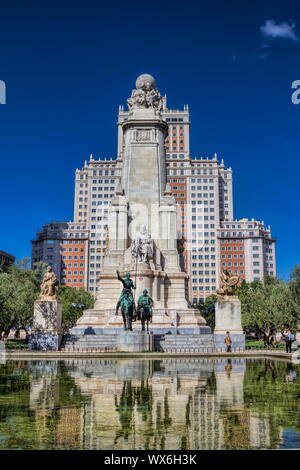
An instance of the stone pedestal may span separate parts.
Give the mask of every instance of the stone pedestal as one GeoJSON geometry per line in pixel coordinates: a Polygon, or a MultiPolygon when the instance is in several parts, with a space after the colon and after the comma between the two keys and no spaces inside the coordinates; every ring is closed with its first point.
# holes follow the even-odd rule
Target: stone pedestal
{"type": "Polygon", "coordinates": [[[151,333],[144,331],[123,331],[118,333],[117,338],[117,351],[134,352],[153,351],[154,346],[153,343],[153,336],[151,333]]]}
{"type": "Polygon", "coordinates": [[[62,339],[62,331],[61,327],[62,313],[61,303],[55,300],[37,300],[34,304],[34,309],[32,333],[29,339],[29,348],[39,350],[58,350],[62,339]]]}
{"type": "Polygon", "coordinates": [[[215,349],[225,350],[224,339],[227,331],[229,331],[232,341],[232,350],[245,349],[245,336],[243,333],[241,322],[241,303],[239,299],[235,297],[231,298],[229,297],[220,301],[215,304],[215,328],[214,333],[215,349]]]}
{"type": "MultiPolygon", "coordinates": [[[[206,321],[200,314],[199,310],[191,309],[183,309],[179,310],[171,309],[158,309],[154,308],[152,323],[149,323],[149,331],[155,335],[174,334],[211,334],[211,329],[206,325],[206,321]]],[[[98,335],[113,334],[119,334],[123,329],[123,322],[121,313],[115,316],[115,310],[101,310],[91,309],[85,311],[83,316],[78,319],[76,326],[72,328],[71,333],[75,335],[94,334],[98,335]]],[[[141,321],[133,322],[133,330],[141,330],[141,321]]]]}

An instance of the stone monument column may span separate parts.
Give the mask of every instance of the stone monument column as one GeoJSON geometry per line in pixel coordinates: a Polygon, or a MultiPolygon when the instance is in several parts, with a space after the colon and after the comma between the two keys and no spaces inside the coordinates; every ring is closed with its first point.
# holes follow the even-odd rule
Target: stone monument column
{"type": "Polygon", "coordinates": [[[229,331],[232,342],[232,351],[236,350],[245,349],[245,336],[243,332],[241,320],[241,302],[234,294],[234,290],[239,282],[239,276],[232,274],[224,269],[221,275],[221,287],[216,291],[219,298],[215,305],[215,325],[214,336],[215,346],[217,350],[222,350],[226,349],[224,342],[225,337],[227,332],[229,331]]]}
{"type": "Polygon", "coordinates": [[[141,225],[145,225],[152,235],[154,240],[159,240],[159,227],[160,221],[159,212],[159,208],[165,189],[166,183],[164,141],[167,130],[167,125],[156,112],[154,109],[135,109],[132,113],[130,118],[123,124],[125,144],[124,157],[124,165],[122,177],[122,183],[127,198],[129,202],[129,241],[131,242],[135,238],[135,234],[141,225]]]}
{"type": "Polygon", "coordinates": [[[46,350],[58,350],[62,339],[62,329],[61,325],[62,317],[62,309],[61,304],[58,300],[57,295],[57,291],[58,281],[55,274],[49,265],[46,272],[44,275],[41,285],[41,291],[40,295],[34,304],[33,322],[32,331],[29,340],[29,349],[46,350]]]}
{"type": "MultiPolygon", "coordinates": [[[[117,305],[124,301],[124,308],[130,308],[146,287],[153,299],[153,320],[149,327],[153,333],[158,335],[176,331],[182,334],[210,334],[210,329],[198,310],[189,308],[187,298],[187,274],[181,270],[177,236],[177,209],[176,202],[167,179],[165,141],[168,131],[168,125],[163,117],[164,101],[156,85],[155,79],[151,75],[143,74],[136,79],[136,86],[128,100],[128,114],[121,124],[124,143],[122,147],[122,177],[109,208],[107,247],[98,284],[98,294],[94,309],[86,310],[72,331],[78,335],[88,329],[100,334],[106,332],[119,334],[122,330],[122,317],[115,315],[117,305]],[[116,269],[122,278],[129,275],[134,285],[132,298],[123,300],[122,289],[116,273],[116,269]]],[[[133,330],[139,329],[138,322],[133,322],[133,330]]],[[[132,343],[139,343],[130,332],[132,343]]],[[[126,347],[119,344],[119,348],[126,347]]]]}
{"type": "MultiPolygon", "coordinates": [[[[128,119],[122,124],[124,139],[124,144],[122,184],[126,195],[130,203],[131,218],[139,225],[144,224],[152,234],[153,238],[157,239],[158,221],[158,208],[166,186],[166,167],[164,142],[168,132],[168,125],[162,118],[161,112],[162,108],[162,98],[153,77],[143,74],[136,79],[136,89],[132,91],[131,98],[127,99],[129,110],[128,119]]],[[[137,226],[132,226],[133,232],[137,226]]]]}

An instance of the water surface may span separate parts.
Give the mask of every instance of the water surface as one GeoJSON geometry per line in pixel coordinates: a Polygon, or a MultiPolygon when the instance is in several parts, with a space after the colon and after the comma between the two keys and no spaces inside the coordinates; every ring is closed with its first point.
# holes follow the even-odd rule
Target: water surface
{"type": "Polygon", "coordinates": [[[8,361],[0,366],[0,449],[158,449],[191,449],[241,449],[300,448],[300,381],[298,365],[269,359],[251,360],[236,358],[232,359],[163,359],[159,360],[127,359],[8,361]]]}

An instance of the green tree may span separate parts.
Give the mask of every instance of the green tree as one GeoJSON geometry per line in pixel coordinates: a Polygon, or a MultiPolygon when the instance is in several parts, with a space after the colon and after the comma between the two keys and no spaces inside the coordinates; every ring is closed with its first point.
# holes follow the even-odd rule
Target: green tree
{"type": "Polygon", "coordinates": [[[295,330],[299,320],[299,312],[296,304],[293,298],[289,285],[280,280],[267,276],[264,281],[256,281],[248,284],[244,282],[237,290],[237,295],[241,301],[242,311],[242,323],[244,328],[254,331],[258,337],[262,338],[266,346],[270,347],[274,344],[276,332],[282,330],[286,324],[295,330]]]}
{"type": "Polygon", "coordinates": [[[84,309],[93,308],[95,300],[92,295],[83,288],[76,289],[68,286],[59,286],[58,293],[58,297],[62,304],[62,322],[65,329],[72,327],[72,326],[82,314],[84,309]]]}
{"type": "Polygon", "coordinates": [[[34,264],[34,277],[36,289],[39,291],[40,290],[40,286],[44,275],[47,269],[48,265],[47,263],[40,261],[34,264]]]}
{"type": "MultiPolygon", "coordinates": [[[[34,302],[39,295],[41,282],[47,267],[46,263],[40,262],[35,264],[34,270],[30,269],[30,261],[27,257],[13,265],[9,266],[6,271],[0,271],[0,338],[6,339],[9,333],[12,328],[23,329],[27,332],[28,328],[32,325],[32,321],[34,306],[34,302]]],[[[66,286],[60,286],[58,290],[58,297],[62,304],[62,309],[63,323],[66,328],[70,327],[81,316],[84,309],[92,308],[94,304],[94,298],[83,288],[77,289],[66,286]]]]}
{"type": "Polygon", "coordinates": [[[294,266],[293,270],[290,276],[290,280],[289,285],[291,292],[293,298],[297,306],[298,310],[300,310],[300,265],[295,265],[297,266],[294,266]]]}
{"type": "Polygon", "coordinates": [[[29,260],[26,258],[13,265],[9,266],[6,272],[0,272],[0,338],[6,339],[11,328],[19,329],[24,327],[25,331],[31,325],[34,302],[38,296],[39,290],[35,272],[29,268],[29,260]]]}
{"type": "Polygon", "coordinates": [[[215,324],[215,304],[217,301],[217,295],[213,294],[206,298],[204,302],[199,302],[197,306],[196,307],[200,312],[200,314],[204,317],[206,321],[208,326],[213,330],[214,330],[215,324]]]}

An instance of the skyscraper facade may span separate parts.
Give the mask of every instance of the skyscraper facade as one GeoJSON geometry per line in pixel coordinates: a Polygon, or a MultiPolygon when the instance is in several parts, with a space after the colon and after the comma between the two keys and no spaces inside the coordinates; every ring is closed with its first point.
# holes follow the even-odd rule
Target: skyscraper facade
{"type": "Polygon", "coordinates": [[[87,265],[89,241],[89,234],[85,224],[70,222],[59,222],[53,221],[48,224],[45,224],[42,229],[37,232],[36,237],[32,242],[32,267],[39,262],[44,262],[52,267],[60,284],[76,288],[81,287],[87,287],[87,265]]]}

